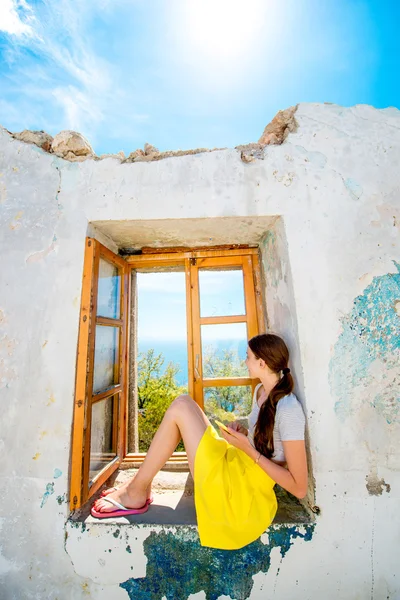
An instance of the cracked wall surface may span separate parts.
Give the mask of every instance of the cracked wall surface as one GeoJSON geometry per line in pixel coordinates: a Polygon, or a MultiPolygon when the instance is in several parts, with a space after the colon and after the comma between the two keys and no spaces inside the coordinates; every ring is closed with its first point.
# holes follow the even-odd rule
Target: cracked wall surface
{"type": "Polygon", "coordinates": [[[400,508],[399,335],[400,112],[393,108],[378,110],[363,105],[347,108],[334,105],[300,104],[292,116],[296,122],[262,134],[280,143],[256,143],[242,147],[143,160],[126,161],[111,156],[97,161],[88,150],[75,162],[49,151],[49,139],[42,135],[42,148],[0,130],[0,257],[0,382],[1,414],[0,447],[7,458],[0,465],[2,504],[0,511],[0,586],[8,598],[24,598],[120,600],[132,597],[199,599],[211,598],[264,599],[268,590],[278,599],[297,598],[337,600],[396,598],[399,594],[397,521],[400,508]],[[180,528],[176,536],[159,527],[66,524],[68,513],[68,479],[76,355],[85,235],[90,232],[115,251],[119,239],[134,249],[141,235],[147,246],[152,234],[156,246],[166,245],[170,239],[204,243],[208,231],[213,244],[255,235],[261,246],[269,325],[288,338],[299,395],[306,408],[317,505],[320,512],[312,529],[282,525],[279,539],[267,534],[243,555],[243,586],[240,557],[215,558],[196,546],[195,530],[180,528]],[[232,566],[232,580],[215,582],[215,572],[232,566]],[[174,226],[181,218],[193,225],[187,238],[174,226]],[[202,566],[201,575],[194,577],[197,560],[202,566]],[[174,570],[174,557],[179,558],[179,570],[174,570]],[[190,557],[188,569],[180,562],[190,557]]]}

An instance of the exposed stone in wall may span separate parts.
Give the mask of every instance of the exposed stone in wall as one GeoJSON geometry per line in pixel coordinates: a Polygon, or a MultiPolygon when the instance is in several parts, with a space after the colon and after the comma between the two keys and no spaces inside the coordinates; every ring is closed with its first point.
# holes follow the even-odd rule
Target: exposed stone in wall
{"type": "Polygon", "coordinates": [[[251,143],[246,145],[240,145],[235,148],[241,152],[241,158],[243,162],[248,163],[252,162],[257,159],[264,159],[264,150],[265,146],[258,143],[251,143]]]}
{"type": "MultiPolygon", "coordinates": [[[[140,162],[150,162],[172,157],[176,157],[220,150],[224,150],[227,148],[215,148],[211,149],[203,148],[160,152],[156,147],[148,143],[145,144],[144,149],[137,149],[126,158],[122,151],[116,154],[104,154],[97,158],[89,143],[83,135],[77,132],[67,130],[62,131],[53,138],[44,131],[33,131],[25,130],[19,133],[11,134],[17,140],[35,144],[47,152],[53,153],[60,157],[72,162],[80,162],[90,158],[97,160],[108,158],[115,158],[125,163],[140,162]]],[[[289,133],[296,131],[297,123],[294,116],[298,106],[294,106],[279,112],[267,126],[258,142],[237,146],[236,150],[240,151],[243,162],[249,163],[255,160],[264,158],[264,149],[266,145],[282,144],[289,133]]]]}
{"type": "Polygon", "coordinates": [[[125,162],[149,162],[161,160],[166,158],[183,156],[186,155],[192,155],[200,153],[209,152],[225,149],[226,148],[217,148],[213,149],[201,148],[190,150],[184,150],[170,151],[160,152],[155,149],[155,152],[146,154],[146,152],[142,150],[138,149],[130,154],[125,162]]]}
{"type": "Polygon", "coordinates": [[[146,143],[144,147],[144,154],[147,156],[159,153],[159,150],[155,147],[152,145],[148,143],[146,143]]]}
{"type": "Polygon", "coordinates": [[[44,151],[49,152],[51,151],[51,145],[53,141],[53,137],[45,132],[43,131],[35,131],[23,130],[22,132],[13,134],[13,137],[16,139],[27,143],[34,144],[43,149],[44,151]]]}
{"type": "Polygon", "coordinates": [[[56,135],[52,142],[51,149],[53,153],[62,158],[64,158],[72,162],[82,161],[89,157],[94,157],[94,152],[88,141],[80,133],[68,130],[65,130],[56,135]]]}
{"type": "Polygon", "coordinates": [[[297,127],[297,123],[294,116],[298,106],[294,106],[282,111],[279,111],[272,121],[266,127],[262,135],[257,143],[250,143],[246,145],[240,145],[235,148],[241,152],[241,158],[243,162],[248,163],[252,162],[257,159],[264,159],[265,153],[264,149],[268,145],[279,145],[283,143],[290,132],[296,131],[297,127]]]}
{"type": "Polygon", "coordinates": [[[129,163],[131,162],[135,162],[136,159],[140,157],[144,157],[145,155],[144,151],[140,149],[138,149],[131,153],[130,153],[128,157],[128,158],[124,161],[129,163]]]}
{"type": "Polygon", "coordinates": [[[102,160],[108,158],[116,158],[120,160],[120,161],[124,161],[126,159],[125,155],[126,154],[122,151],[119,152],[114,154],[112,153],[108,153],[100,155],[99,157],[95,156],[94,158],[97,160],[102,160]]]}
{"type": "Polygon", "coordinates": [[[258,143],[264,145],[275,144],[282,144],[290,132],[296,131],[297,127],[297,123],[294,116],[297,109],[297,105],[279,112],[266,127],[258,143]]]}

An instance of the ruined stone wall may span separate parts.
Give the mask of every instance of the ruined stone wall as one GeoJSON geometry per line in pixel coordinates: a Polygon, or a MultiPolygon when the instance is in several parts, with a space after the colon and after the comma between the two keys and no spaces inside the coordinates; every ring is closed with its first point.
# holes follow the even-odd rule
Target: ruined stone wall
{"type": "Polygon", "coordinates": [[[399,333],[400,112],[395,109],[376,110],[367,106],[346,107],[300,104],[293,116],[297,124],[279,129],[280,135],[268,129],[257,144],[147,161],[110,157],[98,160],[88,152],[85,160],[69,161],[57,155],[50,140],[45,148],[16,139],[3,129],[0,134],[0,199],[1,233],[0,309],[1,487],[0,585],[5,598],[94,599],[174,600],[231,598],[260,600],[273,595],[279,599],[396,598],[400,593],[398,577],[398,523],[400,486],[399,333]],[[142,222],[158,244],[187,242],[184,232],[171,228],[171,220],[192,222],[190,238],[194,246],[212,230],[213,244],[232,236],[232,244],[248,236],[260,242],[265,280],[266,311],[271,329],[286,336],[291,347],[298,394],[306,408],[317,505],[320,511],[314,524],[276,526],[243,551],[225,552],[200,548],[195,528],[181,527],[68,524],[68,478],[79,309],[85,236],[89,230],[114,248],[123,240],[138,244],[142,222]]]}

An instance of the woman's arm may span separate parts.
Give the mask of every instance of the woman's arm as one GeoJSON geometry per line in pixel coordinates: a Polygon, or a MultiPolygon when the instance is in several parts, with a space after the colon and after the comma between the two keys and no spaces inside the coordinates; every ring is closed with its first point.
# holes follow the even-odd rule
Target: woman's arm
{"type": "MultiPolygon", "coordinates": [[[[282,441],[287,468],[280,466],[273,461],[263,456],[261,456],[258,462],[259,466],[277,483],[283,488],[298,498],[303,498],[307,495],[308,481],[308,475],[306,453],[304,440],[298,440],[294,441],[282,441]]],[[[260,453],[250,445],[249,449],[243,451],[256,461],[260,453]]]]}
{"type": "Polygon", "coordinates": [[[220,429],[220,433],[228,443],[242,450],[255,461],[259,458],[258,465],[277,483],[292,494],[299,498],[303,498],[307,494],[308,477],[306,453],[304,440],[288,441],[282,441],[287,467],[282,467],[271,460],[261,455],[250,443],[246,436],[238,432],[227,433],[220,429]]]}

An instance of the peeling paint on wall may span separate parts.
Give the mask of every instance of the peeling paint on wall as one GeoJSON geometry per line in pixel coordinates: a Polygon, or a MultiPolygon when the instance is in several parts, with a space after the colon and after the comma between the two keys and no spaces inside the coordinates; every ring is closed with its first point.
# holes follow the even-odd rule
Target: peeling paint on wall
{"type": "Polygon", "coordinates": [[[376,472],[370,474],[366,476],[366,482],[367,480],[366,487],[369,495],[376,495],[374,496],[382,495],[383,491],[383,487],[385,487],[386,492],[390,494],[391,486],[385,482],[383,478],[379,480],[376,472]]]}
{"type": "Polygon", "coordinates": [[[265,248],[265,252],[262,254],[267,258],[263,259],[263,264],[269,286],[270,285],[276,288],[278,287],[279,283],[283,276],[282,271],[282,267],[279,256],[280,256],[277,247],[277,241],[275,232],[271,230],[266,233],[266,234],[262,242],[263,247],[265,248]]]}
{"type": "MultiPolygon", "coordinates": [[[[0,204],[2,204],[6,202],[8,196],[7,189],[5,183],[0,181],[0,204]]],[[[2,175],[1,173],[0,175],[2,175]]]]}
{"type": "Polygon", "coordinates": [[[253,576],[260,572],[267,573],[271,563],[270,555],[273,548],[279,547],[283,559],[296,538],[311,541],[314,532],[315,524],[309,524],[302,527],[284,525],[268,531],[268,543],[264,544],[260,539],[242,549],[234,551],[217,550],[200,546],[197,533],[185,531],[173,534],[169,532],[152,533],[144,542],[144,551],[148,560],[145,578],[130,578],[119,586],[127,591],[131,600],[186,600],[190,595],[203,591],[207,600],[216,600],[221,596],[229,596],[237,600],[245,600],[250,597],[254,581],[253,576]]]}
{"type": "Polygon", "coordinates": [[[51,394],[48,399],[46,403],[47,408],[48,407],[55,403],[56,400],[53,394],[51,394]]]}
{"type": "Polygon", "coordinates": [[[304,162],[309,163],[318,168],[323,169],[326,165],[327,161],[327,157],[323,153],[316,151],[310,151],[302,146],[296,145],[295,148],[298,154],[304,157],[304,162]]]}
{"type": "Polygon", "coordinates": [[[362,187],[355,181],[350,178],[349,178],[344,181],[345,188],[349,191],[350,195],[353,200],[357,200],[361,198],[363,191],[362,187]]]}
{"type": "Polygon", "coordinates": [[[44,495],[43,495],[40,507],[42,508],[47,501],[50,496],[50,495],[54,494],[54,482],[50,483],[49,482],[46,486],[46,489],[44,495]]]}
{"type": "Polygon", "coordinates": [[[296,177],[296,173],[292,172],[288,172],[280,173],[277,169],[272,172],[273,176],[279,183],[283,183],[284,187],[289,187],[293,182],[293,181],[296,177]]]}
{"type": "Polygon", "coordinates": [[[17,379],[17,373],[15,369],[7,365],[4,359],[0,358],[0,389],[6,388],[10,388],[10,383],[17,379]]]}
{"type": "Polygon", "coordinates": [[[21,220],[23,213],[23,211],[19,211],[14,217],[13,221],[9,224],[9,228],[12,230],[16,230],[20,228],[21,226],[21,220]]]}
{"type": "Polygon", "coordinates": [[[57,238],[55,234],[53,237],[52,243],[45,249],[41,251],[36,252],[30,255],[26,258],[26,263],[29,264],[39,262],[54,251],[56,250],[57,246],[57,238]]]}
{"type": "Polygon", "coordinates": [[[352,311],[341,320],[343,329],[335,346],[329,373],[331,389],[336,398],[335,411],[340,420],[344,420],[354,412],[355,389],[361,386],[364,398],[389,424],[400,421],[400,322],[396,307],[400,297],[400,264],[393,261],[399,272],[375,277],[363,293],[355,299],[352,311]],[[374,373],[373,366],[376,360],[384,365],[384,370],[380,375],[378,393],[374,385],[374,373]]]}

